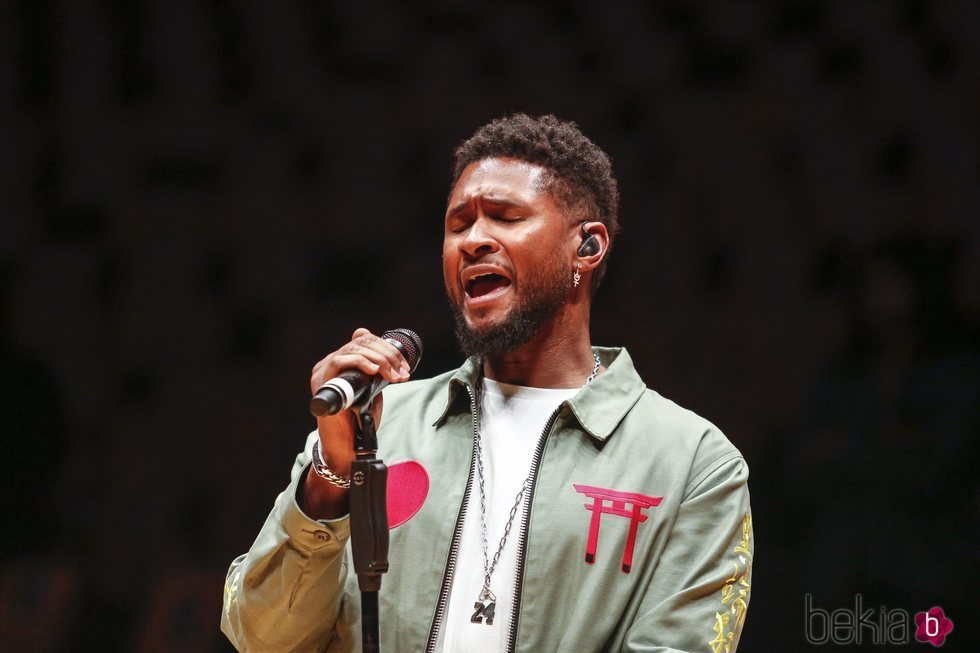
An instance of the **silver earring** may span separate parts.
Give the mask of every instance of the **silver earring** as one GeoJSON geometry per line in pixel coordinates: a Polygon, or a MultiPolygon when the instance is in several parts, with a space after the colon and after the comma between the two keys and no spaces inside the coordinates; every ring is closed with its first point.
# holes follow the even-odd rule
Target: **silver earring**
{"type": "Polygon", "coordinates": [[[573,281],[574,287],[578,287],[580,282],[581,276],[580,271],[582,267],[582,263],[579,262],[575,271],[573,275],[573,281]]]}

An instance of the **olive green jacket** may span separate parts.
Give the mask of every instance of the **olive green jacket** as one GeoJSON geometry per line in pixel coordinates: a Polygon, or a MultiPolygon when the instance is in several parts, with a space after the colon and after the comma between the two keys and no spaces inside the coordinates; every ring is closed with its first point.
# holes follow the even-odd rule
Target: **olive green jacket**
{"type": "MultiPolygon", "coordinates": [[[[520,530],[517,605],[500,607],[514,611],[509,650],[525,652],[651,651],[734,652],[749,602],[753,545],[746,463],[737,450],[714,425],[646,388],[625,349],[594,348],[607,370],[558,408],[539,440],[537,467],[520,530]]],[[[414,459],[426,469],[430,485],[427,497],[415,516],[390,531],[390,571],[384,576],[380,595],[381,651],[431,651],[442,619],[440,598],[449,584],[464,496],[471,486],[473,427],[471,396],[481,369],[472,358],[453,373],[386,387],[379,456],[389,464],[414,459]]],[[[298,508],[296,493],[309,466],[314,432],[293,466],[290,485],[279,497],[249,552],[233,561],[226,579],[221,628],[240,651],[267,652],[360,651],[359,596],[350,558],[348,518],[323,523],[310,519],[298,508]]]]}

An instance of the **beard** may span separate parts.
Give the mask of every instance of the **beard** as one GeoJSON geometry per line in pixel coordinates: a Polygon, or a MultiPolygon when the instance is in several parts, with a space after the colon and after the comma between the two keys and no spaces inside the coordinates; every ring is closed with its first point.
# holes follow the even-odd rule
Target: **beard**
{"type": "Polygon", "coordinates": [[[564,303],[567,299],[571,284],[563,261],[557,256],[548,261],[541,272],[528,277],[517,290],[519,294],[517,305],[511,308],[499,323],[479,329],[471,327],[467,322],[464,314],[462,301],[455,301],[450,297],[449,302],[452,313],[455,333],[461,349],[466,356],[492,357],[511,352],[533,339],[564,303]]]}

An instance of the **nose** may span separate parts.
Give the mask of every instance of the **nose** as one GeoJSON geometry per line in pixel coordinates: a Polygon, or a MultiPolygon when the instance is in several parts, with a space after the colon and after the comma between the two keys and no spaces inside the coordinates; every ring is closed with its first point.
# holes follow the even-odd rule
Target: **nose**
{"type": "Polygon", "coordinates": [[[474,221],[459,244],[460,250],[470,257],[474,258],[499,251],[500,246],[487,227],[487,219],[481,216],[474,221]]]}

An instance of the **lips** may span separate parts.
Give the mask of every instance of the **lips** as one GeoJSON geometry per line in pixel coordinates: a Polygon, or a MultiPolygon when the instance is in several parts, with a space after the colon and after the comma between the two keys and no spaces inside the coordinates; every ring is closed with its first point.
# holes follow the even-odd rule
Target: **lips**
{"type": "Polygon", "coordinates": [[[488,300],[501,294],[511,286],[512,282],[506,271],[497,266],[482,264],[466,268],[461,275],[461,284],[469,301],[484,299],[488,300]]]}
{"type": "Polygon", "coordinates": [[[474,299],[491,293],[499,289],[504,288],[510,285],[510,281],[501,275],[490,273],[473,278],[467,283],[465,289],[467,294],[474,299]]]}

